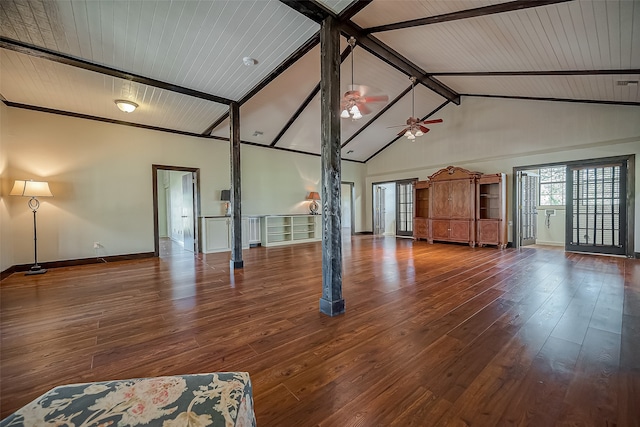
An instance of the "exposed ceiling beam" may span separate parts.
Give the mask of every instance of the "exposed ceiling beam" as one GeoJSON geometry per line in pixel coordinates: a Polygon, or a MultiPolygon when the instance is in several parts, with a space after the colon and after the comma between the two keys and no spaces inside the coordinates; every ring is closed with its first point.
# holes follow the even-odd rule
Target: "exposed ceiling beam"
{"type": "MultiPolygon", "coordinates": [[[[387,144],[377,151],[375,153],[365,160],[365,163],[372,159],[373,158],[380,153],[399,139],[403,137],[405,135],[398,135],[387,144]]],[[[428,114],[419,120],[422,121],[426,120],[432,116],[437,112],[446,106],[450,101],[446,101],[443,103],[428,114]]]]}
{"type": "MultiPolygon", "coordinates": [[[[431,76],[425,71],[374,37],[365,33],[363,29],[348,20],[344,20],[341,24],[343,35],[356,37],[358,44],[380,59],[409,76],[414,76],[419,78],[419,82],[445,98],[456,104],[460,104],[460,98],[457,93],[431,76]]],[[[324,18],[335,14],[328,12],[322,5],[315,1],[279,0],[283,3],[318,23],[321,23],[324,18]]]]}
{"type": "MultiPolygon", "coordinates": [[[[319,44],[319,32],[317,32],[278,66],[242,98],[238,102],[240,106],[241,106],[249,100],[291,66],[305,55],[317,45],[319,44]]],[[[206,129],[202,133],[202,135],[208,135],[225,120],[229,117],[229,112],[227,112],[206,129]]]]}
{"type": "MultiPolygon", "coordinates": [[[[278,134],[271,143],[270,146],[273,147],[275,146],[286,132],[305,109],[320,90],[321,83],[319,82],[305,99],[283,127],[278,134]]],[[[341,53],[341,64],[346,59],[351,51],[349,46],[341,53]]]]}
{"type": "Polygon", "coordinates": [[[200,134],[204,136],[210,135],[217,126],[218,126],[227,119],[228,119],[230,115],[230,111],[228,109],[227,112],[226,112],[222,115],[205,130],[200,134]]]}
{"type": "Polygon", "coordinates": [[[482,72],[439,72],[429,74],[432,76],[549,76],[560,75],[564,76],[577,75],[617,75],[640,74],[640,69],[605,69],[603,70],[560,70],[538,71],[514,71],[482,72]]]}
{"type": "Polygon", "coordinates": [[[349,20],[363,9],[373,1],[371,0],[355,0],[341,12],[338,16],[339,20],[342,22],[349,20]]]}
{"type": "Polygon", "coordinates": [[[295,51],[256,85],[256,86],[238,101],[240,107],[275,79],[320,43],[320,36],[319,31],[314,35],[295,51]]]}
{"type": "Polygon", "coordinates": [[[87,70],[122,79],[135,82],[162,89],[222,104],[230,105],[232,100],[207,93],[191,89],[165,82],[120,70],[97,64],[50,50],[3,37],[0,37],[0,48],[6,49],[31,56],[40,58],[87,70]]]}
{"type": "MultiPolygon", "coordinates": [[[[229,138],[217,136],[205,135],[191,132],[159,127],[136,123],[77,113],[24,104],[3,100],[2,102],[9,107],[18,108],[60,115],[120,125],[176,134],[208,139],[216,140],[229,143],[229,138]]],[[[255,146],[269,149],[273,149],[312,156],[319,157],[320,154],[306,152],[298,150],[280,147],[270,147],[262,144],[246,141],[241,141],[242,144],[255,146]]],[[[364,163],[363,161],[357,160],[343,159],[343,160],[356,163],[364,163]]]]}
{"type": "Polygon", "coordinates": [[[275,137],[270,144],[271,147],[274,147],[280,140],[287,131],[289,129],[310,103],[320,90],[320,81],[313,89],[286,123],[275,137]]]}
{"type": "Polygon", "coordinates": [[[436,93],[448,100],[458,105],[460,104],[460,98],[459,94],[436,79],[424,70],[373,36],[364,33],[362,29],[356,25],[351,23],[343,23],[343,32],[348,35],[355,37],[359,45],[372,54],[395,68],[408,75],[416,77],[417,81],[436,93]]]}
{"type": "Polygon", "coordinates": [[[412,84],[404,90],[395,98],[391,101],[372,118],[365,124],[360,128],[349,138],[342,144],[341,148],[343,148],[354,139],[363,131],[380,117],[401,99],[408,93],[412,90],[412,84]]]}
{"type": "Polygon", "coordinates": [[[595,100],[587,100],[567,98],[536,97],[516,96],[501,95],[481,94],[463,94],[460,96],[493,98],[507,99],[526,100],[545,101],[558,102],[579,103],[594,104],[615,105],[630,106],[640,106],[640,102],[624,101],[595,100]]]}
{"type": "Polygon", "coordinates": [[[364,31],[369,34],[373,33],[407,28],[470,18],[513,11],[518,10],[549,5],[559,3],[566,2],[572,0],[517,0],[514,1],[459,11],[440,15],[421,18],[390,24],[367,28],[364,31]]]}
{"type": "Polygon", "coordinates": [[[124,125],[134,127],[170,133],[198,137],[204,137],[201,135],[196,133],[160,127],[113,119],[90,115],[66,111],[31,105],[12,102],[10,101],[5,101],[5,104],[10,107],[18,108],[54,114],[97,121],[114,124],[124,125]]]}
{"type": "Polygon", "coordinates": [[[303,0],[279,0],[284,4],[297,11],[303,15],[317,23],[321,23],[327,16],[339,17],[335,13],[327,8],[322,4],[315,1],[303,0]]]}

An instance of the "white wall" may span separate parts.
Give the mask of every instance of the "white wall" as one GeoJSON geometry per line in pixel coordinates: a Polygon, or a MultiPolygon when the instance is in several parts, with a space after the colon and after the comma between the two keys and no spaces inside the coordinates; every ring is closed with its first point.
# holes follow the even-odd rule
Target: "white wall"
{"type": "MultiPolygon", "coordinates": [[[[221,189],[230,188],[229,142],[186,136],[2,106],[2,122],[0,166],[2,173],[2,198],[0,202],[0,217],[2,224],[0,272],[13,265],[28,264],[33,261],[32,217],[24,198],[6,196],[14,179],[48,180],[54,198],[43,199],[38,216],[38,244],[39,262],[58,261],[94,257],[93,241],[101,241],[101,256],[153,252],[153,207],[152,164],[200,168],[201,215],[222,215],[223,207],[219,199],[221,189]]],[[[243,215],[307,212],[306,191],[320,190],[320,157],[244,145],[241,149],[243,215]]],[[[365,165],[353,162],[342,162],[342,180],[356,182],[356,232],[363,222],[363,188],[365,165]]]]}
{"type": "Polygon", "coordinates": [[[537,233],[536,244],[559,246],[565,246],[566,212],[566,208],[563,206],[540,206],[536,209],[538,213],[537,218],[537,233]],[[547,227],[545,211],[548,209],[554,209],[557,215],[549,217],[549,223],[547,227]]]}
{"type": "MultiPolygon", "coordinates": [[[[460,106],[448,105],[436,115],[445,122],[433,127],[430,133],[411,142],[402,138],[367,163],[366,196],[365,206],[371,206],[371,183],[376,182],[417,177],[424,179],[443,167],[453,165],[484,173],[505,172],[508,176],[507,200],[509,219],[511,215],[511,175],[514,167],[632,154],[636,154],[635,207],[635,252],[640,251],[640,117],[640,107],[521,100],[463,97],[460,106]]],[[[371,210],[367,208],[365,224],[371,224],[371,210]]],[[[512,235],[510,226],[509,231],[510,240],[512,235]]]]}

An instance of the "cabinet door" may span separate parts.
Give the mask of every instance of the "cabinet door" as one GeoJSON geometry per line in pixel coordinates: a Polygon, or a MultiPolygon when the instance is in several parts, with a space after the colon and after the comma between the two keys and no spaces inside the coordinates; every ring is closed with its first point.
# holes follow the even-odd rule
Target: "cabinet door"
{"type": "Polygon", "coordinates": [[[428,223],[426,218],[414,218],[414,237],[417,238],[427,238],[428,236],[428,223]]]}
{"type": "Polygon", "coordinates": [[[450,221],[446,220],[432,220],[431,227],[432,225],[432,236],[434,240],[448,240],[450,235],[449,231],[450,225],[450,221]]]}
{"type": "Polygon", "coordinates": [[[450,238],[453,240],[462,241],[466,241],[473,240],[470,237],[470,221],[456,221],[452,220],[450,223],[450,238]]]}
{"type": "Polygon", "coordinates": [[[431,186],[432,212],[431,213],[433,218],[448,218],[450,215],[451,200],[450,202],[450,182],[433,182],[431,186]]]}
{"type": "Polygon", "coordinates": [[[471,186],[468,180],[456,180],[451,182],[451,218],[472,218],[471,186]]]}
{"type": "Polygon", "coordinates": [[[230,250],[231,246],[230,237],[230,229],[229,220],[226,218],[206,218],[206,246],[204,249],[204,253],[213,252],[218,252],[230,250]]]}
{"type": "Polygon", "coordinates": [[[478,242],[482,244],[499,244],[499,229],[500,221],[491,221],[483,220],[478,222],[477,226],[478,228],[478,242]]]}

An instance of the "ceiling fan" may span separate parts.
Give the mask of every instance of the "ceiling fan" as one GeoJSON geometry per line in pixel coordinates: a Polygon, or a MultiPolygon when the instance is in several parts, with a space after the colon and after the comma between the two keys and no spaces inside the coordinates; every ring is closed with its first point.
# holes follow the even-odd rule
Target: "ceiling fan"
{"type": "Polygon", "coordinates": [[[390,128],[403,126],[407,126],[397,134],[399,136],[404,135],[410,140],[415,140],[415,138],[424,135],[431,130],[423,125],[429,124],[442,123],[443,119],[421,120],[415,117],[415,103],[414,90],[416,79],[414,76],[410,77],[412,88],[411,86],[412,94],[412,115],[407,119],[406,124],[388,127],[390,128]]]}
{"type": "Polygon", "coordinates": [[[362,118],[363,114],[370,114],[371,110],[367,104],[376,103],[383,103],[388,101],[388,96],[384,95],[372,95],[373,90],[366,86],[354,84],[354,61],[353,50],[357,41],[353,36],[347,40],[350,46],[351,64],[351,83],[342,98],[341,103],[341,117],[356,120],[362,118]]]}

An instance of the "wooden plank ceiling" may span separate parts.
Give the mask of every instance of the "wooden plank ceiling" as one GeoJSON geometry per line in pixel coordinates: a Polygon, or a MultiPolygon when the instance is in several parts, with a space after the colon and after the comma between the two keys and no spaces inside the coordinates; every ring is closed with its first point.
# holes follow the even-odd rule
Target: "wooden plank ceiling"
{"type": "MultiPolygon", "coordinates": [[[[366,86],[371,93],[388,95],[389,102],[372,105],[371,112],[359,120],[342,120],[343,159],[364,162],[395,141],[398,128],[412,112],[409,76],[415,75],[424,82],[415,89],[415,115],[422,118],[441,108],[454,108],[468,96],[481,96],[622,104],[640,108],[640,64],[640,2],[631,0],[527,1],[463,0],[455,1],[426,0],[394,2],[379,0],[356,2],[341,0],[302,2],[268,0],[244,1],[197,0],[184,2],[101,0],[3,0],[0,4],[0,97],[9,107],[38,109],[224,140],[229,137],[228,106],[232,101],[241,104],[241,139],[246,143],[318,155],[320,146],[318,21],[332,13],[343,25],[341,82],[345,92],[352,81],[351,66],[353,60],[353,83],[366,86]],[[141,106],[130,115],[116,110],[114,99],[130,99],[141,106]],[[352,35],[358,39],[352,57],[345,39],[352,35]],[[258,61],[253,67],[242,64],[246,56],[258,61]]],[[[432,128],[432,132],[446,133],[445,123],[432,128]]],[[[428,134],[420,140],[428,144],[428,134]]]]}

